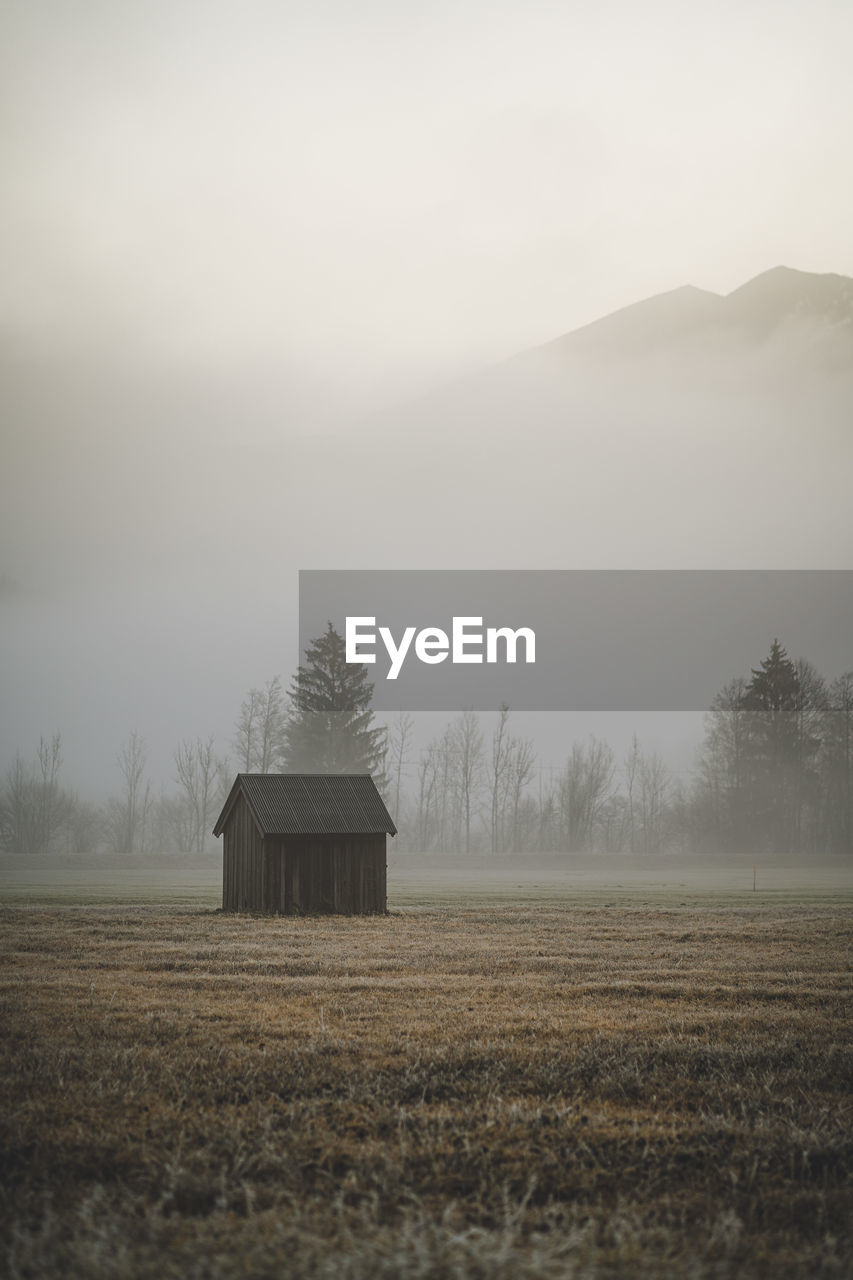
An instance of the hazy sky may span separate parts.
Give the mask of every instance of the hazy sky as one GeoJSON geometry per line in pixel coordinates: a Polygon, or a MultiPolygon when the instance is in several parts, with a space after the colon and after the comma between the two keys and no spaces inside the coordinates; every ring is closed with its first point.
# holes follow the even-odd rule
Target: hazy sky
{"type": "Polygon", "coordinates": [[[723,293],[776,263],[853,275],[853,170],[848,153],[853,121],[853,8],[840,0],[635,4],[620,0],[597,3],[261,3],[5,0],[0,40],[5,224],[3,242],[4,322],[16,337],[132,350],[136,358],[185,366],[291,365],[325,381],[330,360],[379,377],[495,358],[547,339],[634,300],[688,282],[723,293]]]}
{"type": "Polygon", "coordinates": [[[164,779],[176,737],[229,732],[243,692],[276,672],[289,673],[299,567],[669,567],[849,567],[851,549],[843,480],[851,446],[834,415],[815,444],[813,400],[780,425],[741,406],[724,422],[708,417],[688,448],[682,422],[635,419],[627,392],[614,419],[591,412],[570,436],[544,432],[540,452],[524,450],[525,422],[486,443],[476,432],[434,442],[391,431],[367,441],[355,426],[363,409],[552,338],[614,309],[687,282],[724,293],[774,264],[853,275],[853,76],[853,7],[843,2],[681,3],[261,3],[5,0],[0,10],[0,356],[3,380],[0,476],[0,605],[3,609],[0,766],[59,727],[81,777],[107,777],[119,742],[135,726],[156,746],[164,779]],[[798,457],[800,422],[812,432],[810,458],[798,457]]]}

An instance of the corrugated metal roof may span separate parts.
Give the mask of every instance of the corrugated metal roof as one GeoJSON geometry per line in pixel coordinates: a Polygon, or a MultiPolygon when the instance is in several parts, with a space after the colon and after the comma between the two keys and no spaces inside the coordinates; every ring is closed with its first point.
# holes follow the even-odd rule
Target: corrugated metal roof
{"type": "Polygon", "coordinates": [[[238,794],[244,795],[263,835],[310,834],[381,833],[396,834],[396,828],[369,774],[262,774],[240,773],[237,777],[214,829],[214,836],[220,834],[238,794]]]}

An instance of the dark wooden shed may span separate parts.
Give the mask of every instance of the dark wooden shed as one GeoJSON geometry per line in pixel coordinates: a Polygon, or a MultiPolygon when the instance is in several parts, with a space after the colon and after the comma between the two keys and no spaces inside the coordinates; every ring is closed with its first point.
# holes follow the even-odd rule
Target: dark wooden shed
{"type": "Polygon", "coordinates": [[[212,834],[223,837],[223,910],[271,913],[326,913],[373,914],[386,912],[386,835],[396,835],[396,828],[369,774],[263,774],[238,773],[212,834]]]}

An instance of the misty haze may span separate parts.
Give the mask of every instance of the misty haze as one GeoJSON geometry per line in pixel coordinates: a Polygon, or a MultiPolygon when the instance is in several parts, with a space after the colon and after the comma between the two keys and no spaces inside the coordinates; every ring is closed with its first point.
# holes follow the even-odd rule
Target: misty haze
{"type": "Polygon", "coordinates": [[[0,404],[0,1273],[19,1276],[522,1280],[840,1276],[853,1269],[850,971],[853,877],[853,525],[852,9],[833,0],[567,5],[509,0],[426,6],[271,3],[7,0],[0,14],[0,404]],[[454,617],[493,627],[529,628],[528,691],[496,660],[483,684],[452,680],[454,617]],[[347,617],[415,638],[388,695],[382,665],[346,662],[347,617]],[[506,570],[538,585],[516,617],[506,570]]]}
{"type": "MultiPolygon", "coordinates": [[[[10,427],[2,514],[6,563],[2,589],[7,680],[3,721],[5,757],[34,750],[41,734],[63,733],[68,780],[99,800],[116,779],[115,752],[134,728],[149,742],[157,782],[169,782],[171,753],[180,739],[213,733],[225,753],[236,708],[246,688],[278,673],[286,682],[297,666],[296,585],[299,568],[435,568],[463,563],[478,568],[839,568],[849,545],[850,406],[853,400],[853,280],[774,269],[723,300],[685,290],[646,301],[525,355],[389,409],[316,422],[307,403],[292,406],[282,386],[219,385],[216,372],[202,383],[107,366],[98,373],[81,358],[44,365],[44,352],[8,356],[5,382],[10,427]]],[[[796,636],[783,637],[798,657],[796,636]]]]}

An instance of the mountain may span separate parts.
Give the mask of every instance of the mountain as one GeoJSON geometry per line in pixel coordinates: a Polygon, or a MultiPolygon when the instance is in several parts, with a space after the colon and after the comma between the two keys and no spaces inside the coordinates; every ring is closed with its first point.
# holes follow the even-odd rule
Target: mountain
{"type": "Polygon", "coordinates": [[[725,296],[688,286],[650,298],[398,407],[358,435],[373,442],[373,458],[380,457],[385,488],[442,495],[429,533],[438,541],[452,510],[471,511],[471,537],[489,550],[489,531],[517,525],[522,547],[524,530],[536,529],[543,549],[539,563],[637,563],[744,564],[744,546],[757,567],[849,562],[849,485],[853,442],[853,279],[834,274],[819,275],[778,267],[757,276],[725,296]],[[472,494],[490,495],[478,512],[472,494]]]}
{"type": "MultiPolygon", "coordinates": [[[[591,438],[625,449],[625,440],[648,443],[647,467],[653,455],[668,466],[686,441],[707,440],[713,449],[728,431],[758,437],[773,424],[790,423],[790,440],[806,428],[849,440],[853,401],[853,279],[837,274],[814,274],[776,266],[724,296],[688,285],[632,304],[574,331],[438,388],[386,414],[372,426],[392,450],[402,428],[409,448],[419,435],[429,455],[417,464],[439,482],[442,456],[453,457],[475,474],[488,456],[511,455],[523,442],[570,441],[587,457],[591,438]]],[[[566,459],[555,457],[554,465],[564,468],[566,459]]]]}
{"type": "Polygon", "coordinates": [[[688,285],[634,304],[523,354],[522,359],[544,355],[550,359],[607,361],[656,357],[672,352],[709,356],[745,354],[758,348],[777,349],[788,358],[798,356],[836,367],[853,368],[853,279],[837,274],[813,274],[779,266],[762,273],[725,296],[688,285]]]}

